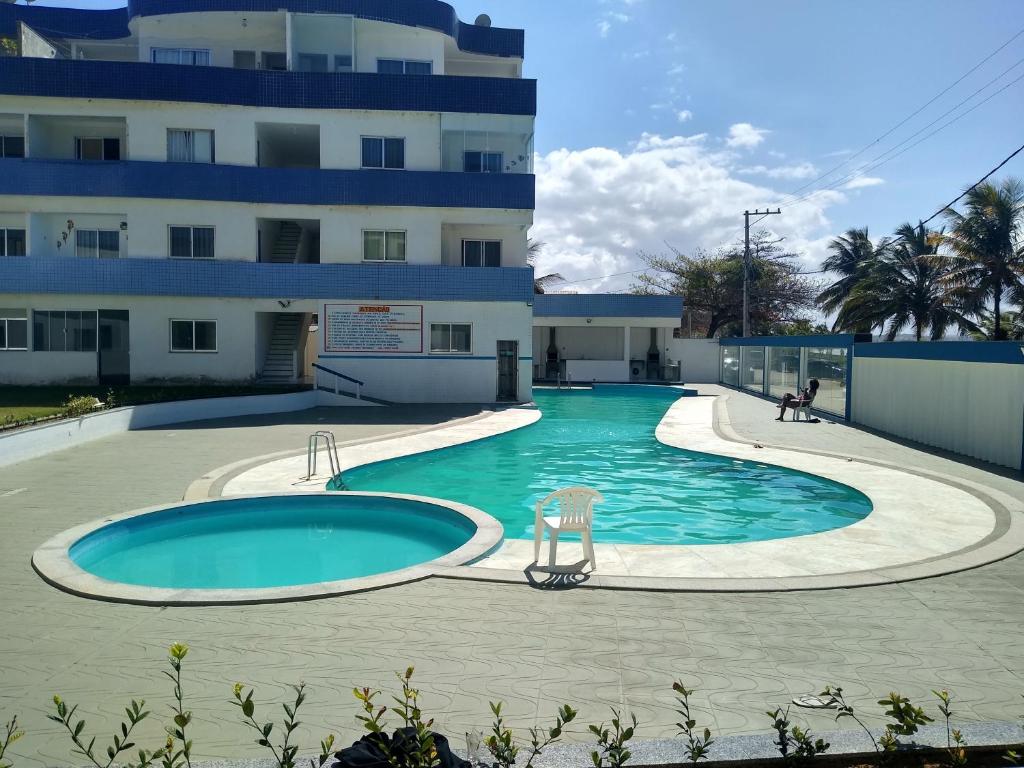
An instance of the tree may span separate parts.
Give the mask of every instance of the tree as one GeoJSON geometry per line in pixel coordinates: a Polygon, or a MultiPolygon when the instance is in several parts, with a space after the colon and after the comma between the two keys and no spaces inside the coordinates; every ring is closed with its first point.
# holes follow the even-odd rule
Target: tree
{"type": "MultiPolygon", "coordinates": [[[[1020,341],[1024,340],[1024,311],[1010,312],[1003,312],[1000,321],[1000,326],[1008,339],[1020,341]]],[[[979,341],[993,340],[995,336],[995,319],[992,311],[983,311],[976,329],[970,334],[973,339],[979,341]]]]}
{"type": "Polygon", "coordinates": [[[915,337],[919,342],[928,328],[932,340],[941,339],[949,328],[956,327],[962,332],[971,332],[976,328],[957,293],[950,285],[951,262],[937,251],[944,233],[929,231],[922,223],[915,227],[906,222],[896,230],[896,240],[883,250],[876,249],[871,263],[863,268],[864,276],[854,287],[841,309],[837,324],[846,327],[877,327],[885,332],[886,338],[891,341],[908,325],[914,328],[915,337]]]}
{"type": "MultiPolygon", "coordinates": [[[[534,294],[544,294],[549,289],[556,285],[565,282],[565,278],[559,273],[553,273],[534,278],[534,294]]],[[[547,245],[544,241],[540,241],[530,238],[527,242],[527,261],[530,266],[535,266],[537,258],[547,245]]]]}
{"type": "MultiPolygon", "coordinates": [[[[632,289],[634,293],[679,295],[683,297],[687,321],[710,338],[722,335],[738,335],[742,328],[743,250],[741,244],[713,252],[699,250],[690,256],[670,246],[671,255],[639,254],[648,266],[648,271],[640,275],[632,289]]],[[[782,250],[777,241],[771,241],[768,232],[761,231],[754,234],[751,241],[750,300],[751,327],[754,334],[764,334],[778,329],[780,325],[808,320],[804,313],[813,308],[818,286],[801,273],[797,254],[782,250]]]]}
{"type": "Polygon", "coordinates": [[[877,257],[888,250],[890,245],[886,238],[875,244],[871,241],[867,227],[860,229],[850,229],[842,236],[837,237],[829,244],[828,249],[831,253],[822,264],[823,271],[836,273],[840,277],[820,293],[816,300],[824,312],[828,314],[839,312],[837,319],[833,326],[833,331],[848,330],[852,329],[861,332],[869,332],[872,324],[863,322],[858,326],[849,324],[850,318],[844,316],[842,310],[844,305],[858,287],[871,276],[877,257]]]}
{"type": "Polygon", "coordinates": [[[1009,334],[1003,326],[1003,305],[1005,300],[1024,301],[1024,245],[1021,240],[1024,227],[1024,183],[1010,176],[997,185],[987,181],[973,187],[966,192],[963,214],[951,208],[944,211],[952,230],[944,237],[953,252],[950,283],[968,310],[980,317],[986,312],[988,300],[992,300],[993,340],[1005,340],[1009,334]]]}

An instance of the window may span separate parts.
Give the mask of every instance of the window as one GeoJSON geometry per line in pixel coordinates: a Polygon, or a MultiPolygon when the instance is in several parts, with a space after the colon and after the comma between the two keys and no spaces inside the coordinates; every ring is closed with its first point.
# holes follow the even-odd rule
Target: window
{"type": "Polygon", "coordinates": [[[430,353],[446,353],[467,354],[471,353],[471,324],[440,323],[430,323],[430,353]]]}
{"type": "Polygon", "coordinates": [[[287,59],[285,53],[271,52],[262,52],[262,67],[264,70],[277,71],[287,71],[287,59]]]}
{"type": "Polygon", "coordinates": [[[153,47],[151,51],[152,63],[210,66],[210,49],[164,48],[153,47]]]}
{"type": "Polygon", "coordinates": [[[75,156],[77,160],[98,160],[115,161],[120,160],[120,138],[107,138],[75,137],[75,156]]]}
{"type": "Polygon", "coordinates": [[[368,168],[405,169],[405,138],[362,137],[362,168],[368,168]]]}
{"type": "Polygon", "coordinates": [[[426,61],[404,60],[394,59],[377,59],[377,72],[383,74],[403,74],[426,75],[432,74],[432,61],[426,61]]]}
{"type": "Polygon", "coordinates": [[[298,70],[305,72],[328,72],[328,59],[327,54],[310,54],[298,53],[298,70]]]}
{"type": "Polygon", "coordinates": [[[353,72],[353,57],[350,55],[335,55],[334,60],[334,66],[335,72],[353,72]]]}
{"type": "Polygon", "coordinates": [[[27,315],[26,310],[0,309],[0,351],[17,350],[27,350],[27,315]]]}
{"type": "Polygon", "coordinates": [[[76,255],[80,257],[97,258],[117,258],[119,254],[120,235],[118,230],[94,230],[76,229],[76,255]]]}
{"type": "Polygon", "coordinates": [[[25,156],[24,149],[24,136],[0,136],[0,157],[9,158],[22,158],[25,156]]]}
{"type": "Polygon", "coordinates": [[[501,267],[501,241],[469,240],[463,240],[463,266],[472,267],[501,267]]]}
{"type": "Polygon", "coordinates": [[[0,228],[0,257],[7,256],[26,256],[26,231],[23,229],[4,229],[0,228]]]}
{"type": "Polygon", "coordinates": [[[236,50],[233,53],[233,67],[239,69],[256,70],[256,55],[255,51],[236,50]]]}
{"type": "Polygon", "coordinates": [[[406,231],[373,231],[367,230],[363,232],[364,241],[363,246],[363,255],[364,261],[381,262],[385,261],[394,262],[404,262],[406,258],[406,231]]]}
{"type": "Polygon", "coordinates": [[[214,145],[214,132],[210,130],[195,130],[167,129],[168,162],[187,162],[210,163],[215,162],[214,145]]]}
{"type": "Polygon", "coordinates": [[[95,352],[97,348],[97,311],[33,311],[33,351],[56,352],[95,352]]]}
{"type": "Polygon", "coordinates": [[[171,319],[170,324],[170,348],[172,352],[217,352],[217,321],[205,320],[179,320],[171,319]]]}
{"type": "Polygon", "coordinates": [[[170,226],[170,258],[179,258],[214,259],[214,227],[184,226],[170,226]]]}
{"type": "Polygon", "coordinates": [[[503,161],[503,153],[499,152],[481,151],[468,151],[464,153],[464,172],[489,173],[502,173],[504,164],[503,161]]]}

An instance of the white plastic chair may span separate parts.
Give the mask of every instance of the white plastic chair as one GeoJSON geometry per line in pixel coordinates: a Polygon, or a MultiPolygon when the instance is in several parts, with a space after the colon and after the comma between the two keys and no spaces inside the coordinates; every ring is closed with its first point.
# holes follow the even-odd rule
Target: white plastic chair
{"type": "Polygon", "coordinates": [[[811,412],[813,404],[813,397],[810,400],[802,401],[804,403],[793,409],[793,414],[792,421],[798,421],[801,413],[803,413],[804,419],[810,423],[812,417],[811,412]]]}
{"type": "Polygon", "coordinates": [[[540,550],[545,529],[549,531],[550,542],[549,557],[549,566],[555,566],[558,537],[561,532],[580,532],[585,556],[594,571],[596,567],[592,536],[592,527],[593,507],[595,503],[604,502],[603,496],[596,490],[585,487],[569,487],[555,491],[536,504],[535,528],[535,563],[539,561],[540,550]],[[555,500],[559,505],[559,516],[544,516],[544,509],[555,500]]]}

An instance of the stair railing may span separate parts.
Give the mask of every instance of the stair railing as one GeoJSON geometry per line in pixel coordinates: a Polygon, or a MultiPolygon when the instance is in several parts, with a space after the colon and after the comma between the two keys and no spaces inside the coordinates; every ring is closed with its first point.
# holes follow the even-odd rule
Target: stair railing
{"type": "Polygon", "coordinates": [[[355,385],[356,389],[355,398],[361,400],[361,389],[365,383],[361,381],[345,375],[316,363],[312,366],[315,371],[315,388],[320,390],[320,372],[333,376],[333,390],[336,395],[341,394],[340,389],[340,381],[346,381],[355,385]]]}

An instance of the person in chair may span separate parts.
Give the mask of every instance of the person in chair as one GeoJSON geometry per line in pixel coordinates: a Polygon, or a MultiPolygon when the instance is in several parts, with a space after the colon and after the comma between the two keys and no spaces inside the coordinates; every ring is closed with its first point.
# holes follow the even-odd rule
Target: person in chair
{"type": "Polygon", "coordinates": [[[783,421],[787,409],[796,409],[811,404],[813,401],[820,385],[818,379],[811,379],[808,384],[798,396],[791,393],[787,393],[777,407],[780,408],[780,416],[775,420],[783,421]]]}

